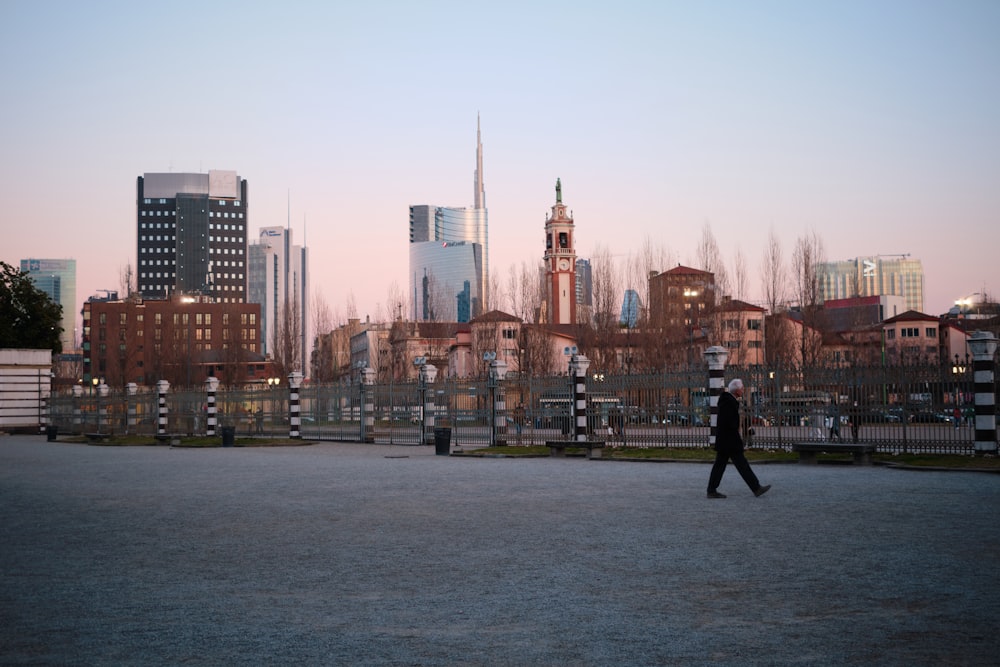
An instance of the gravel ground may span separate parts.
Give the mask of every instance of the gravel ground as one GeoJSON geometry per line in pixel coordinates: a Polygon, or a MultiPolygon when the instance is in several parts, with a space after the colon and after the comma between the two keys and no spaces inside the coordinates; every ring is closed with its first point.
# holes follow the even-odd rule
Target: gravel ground
{"type": "Polygon", "coordinates": [[[477,459],[435,456],[431,447],[336,444],[273,448],[178,449],[165,447],[115,448],[48,442],[37,436],[0,436],[0,664],[149,665],[205,664],[402,665],[697,665],[795,664],[982,665],[1000,662],[1000,528],[1000,476],[975,473],[911,472],[880,467],[757,465],[756,472],[773,491],[755,499],[730,466],[721,489],[729,499],[706,500],[707,465],[547,459],[477,459]]]}

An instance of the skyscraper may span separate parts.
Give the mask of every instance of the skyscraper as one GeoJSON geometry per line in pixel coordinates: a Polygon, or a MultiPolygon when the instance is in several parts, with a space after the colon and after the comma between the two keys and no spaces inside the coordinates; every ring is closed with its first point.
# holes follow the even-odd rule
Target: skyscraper
{"type": "Polygon", "coordinates": [[[474,172],[474,205],[471,209],[423,205],[410,206],[409,278],[413,320],[467,321],[481,312],[487,301],[488,275],[488,227],[483,174],[483,153],[479,123],[477,118],[476,168],[474,172]]]}
{"type": "Polygon", "coordinates": [[[257,243],[249,245],[248,280],[248,302],[261,304],[261,322],[262,352],[275,358],[275,341],[285,336],[295,340],[298,358],[297,368],[305,372],[308,367],[308,294],[307,249],[292,242],[292,230],[281,226],[261,227],[257,243]]]}
{"type": "Polygon", "coordinates": [[[860,257],[855,259],[819,264],[817,268],[822,301],[871,296],[899,296],[904,298],[906,309],[923,313],[924,303],[924,276],[920,259],[909,259],[909,254],[860,257]]]}
{"type": "Polygon", "coordinates": [[[147,173],[137,178],[137,234],[138,290],[144,298],[163,298],[175,292],[210,296],[217,302],[241,303],[246,301],[246,258],[248,213],[247,182],[234,171],[211,170],[206,174],[184,173],[147,173]]]}
{"type": "Polygon", "coordinates": [[[55,302],[62,306],[61,326],[63,330],[60,337],[62,344],[62,351],[66,354],[73,352],[77,344],[76,329],[77,304],[76,299],[76,259],[21,259],[20,266],[21,271],[28,273],[30,278],[37,288],[44,292],[55,302]]]}

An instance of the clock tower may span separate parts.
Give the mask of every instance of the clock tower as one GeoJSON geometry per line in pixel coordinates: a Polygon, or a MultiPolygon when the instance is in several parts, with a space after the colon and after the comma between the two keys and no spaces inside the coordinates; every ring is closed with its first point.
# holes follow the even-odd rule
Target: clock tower
{"type": "Polygon", "coordinates": [[[561,181],[557,178],[556,189],[556,202],[545,222],[546,249],[543,258],[546,269],[547,311],[546,322],[553,324],[576,324],[576,281],[575,268],[576,260],[574,234],[574,222],[571,213],[562,201],[561,181]]]}

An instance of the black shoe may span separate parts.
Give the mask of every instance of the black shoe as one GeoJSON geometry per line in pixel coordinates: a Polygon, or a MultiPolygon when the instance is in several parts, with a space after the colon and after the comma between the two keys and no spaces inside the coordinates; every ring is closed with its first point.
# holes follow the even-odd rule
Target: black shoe
{"type": "Polygon", "coordinates": [[[754,492],[755,497],[759,497],[766,493],[771,487],[771,485],[765,485],[758,487],[754,492]]]}
{"type": "Polygon", "coordinates": [[[728,497],[723,494],[716,491],[709,491],[707,494],[707,498],[712,499],[720,499],[728,497]]]}

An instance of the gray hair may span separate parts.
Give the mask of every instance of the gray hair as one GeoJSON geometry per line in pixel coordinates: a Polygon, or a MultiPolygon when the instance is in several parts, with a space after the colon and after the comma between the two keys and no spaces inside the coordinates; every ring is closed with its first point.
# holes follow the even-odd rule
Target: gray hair
{"type": "Polygon", "coordinates": [[[728,388],[728,392],[732,393],[737,390],[743,389],[744,385],[742,379],[736,378],[729,383],[728,388]]]}

